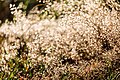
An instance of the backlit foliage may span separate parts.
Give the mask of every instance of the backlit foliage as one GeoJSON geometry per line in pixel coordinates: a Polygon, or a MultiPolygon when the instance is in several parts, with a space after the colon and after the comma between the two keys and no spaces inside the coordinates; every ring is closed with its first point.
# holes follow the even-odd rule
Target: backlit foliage
{"type": "Polygon", "coordinates": [[[107,4],[107,1],[105,2],[101,0],[60,0],[59,2],[55,1],[52,3],[47,4],[46,8],[40,12],[42,14],[31,14],[26,18],[24,13],[19,10],[14,11],[15,17],[15,22],[7,22],[3,24],[0,28],[0,79],[29,79],[33,80],[37,79],[46,80],[120,80],[120,12],[112,6],[112,10],[108,8],[105,4],[107,4]]]}

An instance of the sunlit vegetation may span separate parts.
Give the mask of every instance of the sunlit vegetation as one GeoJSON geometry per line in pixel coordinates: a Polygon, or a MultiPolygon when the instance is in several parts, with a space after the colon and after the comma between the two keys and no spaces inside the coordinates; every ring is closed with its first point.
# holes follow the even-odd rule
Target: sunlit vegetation
{"type": "MultiPolygon", "coordinates": [[[[41,1],[35,0],[16,0],[5,6],[4,5],[5,1],[0,0],[0,18],[1,22],[0,29],[0,80],[17,80],[15,79],[22,80],[120,80],[120,0],[45,0],[41,1]]],[[[9,0],[7,1],[13,1],[9,0]]]]}

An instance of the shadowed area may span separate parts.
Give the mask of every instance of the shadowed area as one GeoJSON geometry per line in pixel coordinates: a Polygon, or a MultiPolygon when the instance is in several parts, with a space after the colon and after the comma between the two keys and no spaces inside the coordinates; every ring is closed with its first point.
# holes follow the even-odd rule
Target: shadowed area
{"type": "Polygon", "coordinates": [[[10,22],[11,21],[13,20],[13,14],[12,16],[9,6],[10,8],[10,4],[13,2],[11,0],[8,0],[4,1],[0,1],[0,17],[1,23],[4,23],[7,18],[10,22]]]}

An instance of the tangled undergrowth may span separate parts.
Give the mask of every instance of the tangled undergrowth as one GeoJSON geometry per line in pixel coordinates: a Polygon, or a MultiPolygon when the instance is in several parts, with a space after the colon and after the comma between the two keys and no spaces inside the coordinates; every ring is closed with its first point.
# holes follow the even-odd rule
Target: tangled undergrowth
{"type": "MultiPolygon", "coordinates": [[[[49,6],[44,10],[51,11],[51,17],[50,14],[44,16],[47,18],[40,18],[40,21],[38,17],[34,18],[31,17],[36,15],[31,15],[27,18],[19,11],[16,12],[15,22],[7,22],[0,27],[0,79],[18,79],[22,80],[26,79],[35,80],[119,80],[120,78],[120,12],[112,7],[112,10],[105,6],[105,3],[100,2],[100,0],[80,0],[82,1],[76,0],[63,0],[59,3],[55,2],[50,8],[49,6]],[[51,10],[55,9],[61,15],[56,19],[54,17],[56,12],[52,11],[51,10]],[[57,5],[58,7],[54,7],[57,5]]],[[[118,7],[117,9],[119,9],[119,5],[118,7]]]]}

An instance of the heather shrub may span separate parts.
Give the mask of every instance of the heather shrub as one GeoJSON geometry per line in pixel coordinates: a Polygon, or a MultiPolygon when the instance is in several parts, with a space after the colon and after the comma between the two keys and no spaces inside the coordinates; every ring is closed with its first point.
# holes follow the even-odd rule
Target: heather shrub
{"type": "Polygon", "coordinates": [[[103,2],[99,0],[91,1],[93,0],[86,0],[82,1],[76,0],[64,0],[60,2],[54,2],[52,6],[45,8],[50,11],[53,16],[55,16],[51,10],[56,10],[61,17],[57,19],[49,18],[50,14],[43,19],[39,20],[39,17],[33,18],[37,15],[30,15],[27,19],[24,14],[22,14],[20,10],[13,13],[17,16],[15,18],[16,22],[7,23],[7,22],[0,27],[0,72],[0,79],[35,79],[50,80],[48,79],[57,80],[119,80],[120,78],[120,41],[120,15],[119,11],[114,9],[110,10],[109,8],[105,6],[103,2]],[[61,11],[57,10],[61,7],[55,7],[55,4],[63,7],[61,11]]]}

